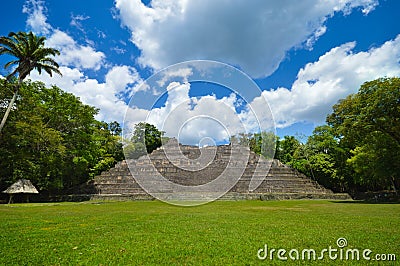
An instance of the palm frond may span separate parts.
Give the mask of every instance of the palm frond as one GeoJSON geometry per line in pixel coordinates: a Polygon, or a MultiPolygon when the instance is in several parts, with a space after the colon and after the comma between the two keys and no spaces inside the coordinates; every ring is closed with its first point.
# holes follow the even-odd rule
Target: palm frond
{"type": "Polygon", "coordinates": [[[7,37],[0,37],[1,54],[7,54],[18,57],[20,54],[20,50],[11,38],[7,37]]]}
{"type": "Polygon", "coordinates": [[[5,55],[10,55],[12,56],[17,57],[14,51],[8,48],[4,47],[0,47],[0,55],[7,54],[5,55]]]}
{"type": "Polygon", "coordinates": [[[11,40],[10,46],[11,44],[10,48],[14,50],[16,54],[16,57],[20,57],[24,56],[24,53],[26,49],[23,48],[27,46],[27,42],[24,36],[26,36],[26,33],[20,32],[16,33],[12,32],[10,32],[9,36],[10,42],[11,40]]]}
{"type": "Polygon", "coordinates": [[[19,64],[20,60],[13,60],[11,61],[6,63],[4,66],[5,69],[8,68],[13,65],[19,64]]]}
{"type": "Polygon", "coordinates": [[[50,58],[45,58],[41,60],[40,59],[40,63],[45,64],[56,67],[57,69],[59,66],[58,64],[54,59],[50,58]]]}

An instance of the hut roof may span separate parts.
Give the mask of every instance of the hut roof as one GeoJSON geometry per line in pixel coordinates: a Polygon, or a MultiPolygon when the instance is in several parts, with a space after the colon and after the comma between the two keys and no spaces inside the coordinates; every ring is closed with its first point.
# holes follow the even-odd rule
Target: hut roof
{"type": "Polygon", "coordinates": [[[33,185],[30,180],[24,179],[20,179],[4,191],[2,192],[10,194],[25,193],[30,193],[35,194],[39,193],[38,191],[33,185]]]}

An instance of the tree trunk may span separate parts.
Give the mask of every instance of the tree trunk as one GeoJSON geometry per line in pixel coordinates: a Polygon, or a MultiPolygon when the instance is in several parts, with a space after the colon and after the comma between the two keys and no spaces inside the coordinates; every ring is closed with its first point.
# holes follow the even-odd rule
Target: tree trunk
{"type": "Polygon", "coordinates": [[[19,89],[21,82],[19,82],[14,92],[14,94],[9,104],[1,122],[0,127],[0,138],[1,136],[1,132],[3,128],[11,110],[14,104],[18,94],[19,89]]]}
{"type": "Polygon", "coordinates": [[[9,194],[9,199],[8,204],[11,204],[13,201],[13,194],[9,194]]]}
{"type": "Polygon", "coordinates": [[[396,195],[398,195],[398,191],[396,187],[396,183],[394,178],[392,175],[391,180],[393,188],[394,191],[396,195]]]}

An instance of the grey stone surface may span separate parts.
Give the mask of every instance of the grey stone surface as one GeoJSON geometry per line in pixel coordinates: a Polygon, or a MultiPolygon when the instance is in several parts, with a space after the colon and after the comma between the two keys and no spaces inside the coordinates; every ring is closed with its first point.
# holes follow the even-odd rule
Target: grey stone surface
{"type": "MultiPolygon", "coordinates": [[[[132,175],[128,165],[130,166],[133,174],[151,177],[159,173],[165,178],[174,183],[189,186],[198,186],[213,181],[229,166],[228,171],[241,170],[234,167],[237,162],[229,161],[231,154],[231,145],[226,145],[214,147],[215,152],[211,161],[204,167],[197,159],[201,157],[201,152],[198,147],[190,146],[170,142],[149,155],[150,161],[142,157],[136,160],[119,162],[114,168],[95,177],[94,184],[98,192],[93,199],[124,199],[136,200],[151,199],[152,197],[145,192],[132,175]],[[164,150],[168,148],[168,155],[164,150]]],[[[242,152],[246,155],[247,166],[237,183],[230,189],[228,193],[221,197],[221,200],[259,199],[263,200],[274,199],[304,199],[308,198],[323,199],[350,199],[349,194],[337,194],[321,186],[317,182],[276,160],[266,160],[244,147],[242,152]],[[249,187],[251,180],[261,183],[255,190],[250,191],[249,187]],[[257,163],[266,168],[270,168],[268,173],[257,167],[257,163]]],[[[198,197],[200,201],[213,196],[213,191],[198,191],[198,197]]],[[[156,193],[171,193],[170,188],[164,186],[163,190],[156,193]]],[[[184,194],[176,194],[182,200],[186,199],[184,194]]],[[[149,182],[155,182],[150,177],[149,182]]]]}

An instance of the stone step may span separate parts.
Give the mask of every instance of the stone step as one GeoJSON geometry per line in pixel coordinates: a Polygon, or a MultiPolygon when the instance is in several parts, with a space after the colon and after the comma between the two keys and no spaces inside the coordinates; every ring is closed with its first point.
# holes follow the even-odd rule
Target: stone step
{"type": "MultiPolygon", "coordinates": [[[[276,200],[299,199],[325,199],[344,200],[348,200],[352,198],[346,193],[337,193],[333,195],[329,195],[317,193],[240,193],[230,192],[217,199],[219,201],[225,201],[248,200],[276,200]]],[[[122,201],[133,200],[155,200],[151,195],[145,194],[126,195],[118,194],[96,194],[91,196],[91,200],[98,201],[106,200],[111,200],[113,201],[118,200],[122,201]]],[[[208,199],[203,197],[199,197],[198,200],[203,201],[213,200],[213,198],[208,199]]],[[[193,201],[193,196],[189,199],[193,201]]]]}
{"type": "Polygon", "coordinates": [[[137,194],[144,193],[144,190],[141,188],[119,188],[117,189],[113,188],[109,188],[99,187],[98,189],[98,193],[101,194],[137,194]]]}

